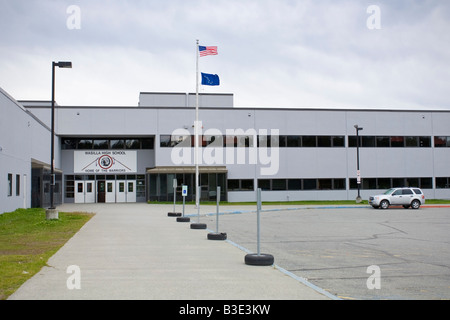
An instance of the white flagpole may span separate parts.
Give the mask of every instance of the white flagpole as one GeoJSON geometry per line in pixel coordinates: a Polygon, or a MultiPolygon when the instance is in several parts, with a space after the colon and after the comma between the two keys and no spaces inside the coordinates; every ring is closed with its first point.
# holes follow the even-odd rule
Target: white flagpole
{"type": "Polygon", "coordinates": [[[198,215],[199,218],[200,210],[200,205],[199,182],[199,153],[198,155],[199,147],[199,130],[198,125],[199,127],[199,39],[196,42],[196,115],[194,127],[195,131],[195,172],[196,178],[195,176],[196,190],[196,204],[198,215]]]}

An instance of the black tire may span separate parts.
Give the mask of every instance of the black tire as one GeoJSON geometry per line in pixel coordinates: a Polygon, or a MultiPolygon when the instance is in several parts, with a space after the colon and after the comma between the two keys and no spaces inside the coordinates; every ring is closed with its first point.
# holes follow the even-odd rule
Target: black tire
{"type": "Polygon", "coordinates": [[[171,217],[181,217],[182,215],[182,213],[176,212],[168,212],[168,216],[171,217]]]}
{"type": "Polygon", "coordinates": [[[190,222],[190,218],[188,217],[177,217],[177,222],[190,222]]]}
{"type": "Polygon", "coordinates": [[[382,200],[380,203],[380,208],[383,209],[388,209],[390,204],[389,205],[389,201],[385,200],[382,200]]]}
{"type": "Polygon", "coordinates": [[[411,208],[414,209],[419,209],[420,207],[420,201],[418,200],[413,200],[411,203],[411,208]]]}
{"type": "Polygon", "coordinates": [[[207,227],[208,226],[204,223],[192,223],[190,226],[191,229],[206,229],[207,227]]]}
{"type": "Polygon", "coordinates": [[[249,265],[260,266],[269,266],[274,264],[274,258],[272,255],[268,254],[261,254],[259,255],[255,253],[256,254],[247,254],[245,257],[245,264],[249,265]]]}
{"type": "Polygon", "coordinates": [[[222,240],[222,241],[227,239],[227,234],[225,233],[208,233],[207,238],[209,240],[222,240]]]}

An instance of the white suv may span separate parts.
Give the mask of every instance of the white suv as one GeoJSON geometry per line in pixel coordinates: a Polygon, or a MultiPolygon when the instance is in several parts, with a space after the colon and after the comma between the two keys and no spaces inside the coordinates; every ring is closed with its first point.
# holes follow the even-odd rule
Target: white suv
{"type": "Polygon", "coordinates": [[[421,189],[417,188],[391,188],[384,193],[380,195],[371,196],[369,199],[369,203],[372,207],[377,208],[387,209],[391,205],[403,205],[404,208],[410,208],[417,209],[425,203],[425,197],[421,189]]]}

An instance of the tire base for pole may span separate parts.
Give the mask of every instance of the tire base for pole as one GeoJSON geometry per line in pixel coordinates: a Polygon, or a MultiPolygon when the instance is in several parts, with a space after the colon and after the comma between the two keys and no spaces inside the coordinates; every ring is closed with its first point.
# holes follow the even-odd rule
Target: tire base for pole
{"type": "Polygon", "coordinates": [[[190,222],[190,218],[188,217],[177,217],[177,222],[190,222]]]}
{"type": "Polygon", "coordinates": [[[217,233],[213,232],[215,233],[208,233],[207,238],[209,240],[226,240],[227,238],[227,234],[225,233],[217,233]]]}
{"type": "Polygon", "coordinates": [[[168,212],[168,216],[171,217],[181,217],[182,215],[182,213],[178,212],[168,212]]]}
{"type": "Polygon", "coordinates": [[[193,229],[206,229],[207,227],[208,226],[204,223],[191,223],[190,228],[193,229]]]}
{"type": "Polygon", "coordinates": [[[260,266],[269,266],[274,264],[274,258],[272,255],[268,254],[261,254],[259,255],[255,253],[251,253],[253,254],[247,254],[245,257],[245,264],[249,265],[260,266]]]}

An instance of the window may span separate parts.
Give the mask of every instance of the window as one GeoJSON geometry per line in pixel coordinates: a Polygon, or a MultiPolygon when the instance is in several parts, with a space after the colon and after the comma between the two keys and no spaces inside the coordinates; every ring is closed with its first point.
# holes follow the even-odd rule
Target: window
{"type": "Polygon", "coordinates": [[[392,136],[391,138],[390,136],[391,147],[404,147],[404,137],[400,136],[392,136]]]}
{"type": "Polygon", "coordinates": [[[92,140],[85,139],[81,139],[78,141],[77,148],[78,149],[92,149],[92,144],[93,146],[92,140]]]}
{"type": "Polygon", "coordinates": [[[254,180],[252,179],[241,179],[243,180],[235,179],[229,179],[228,182],[228,191],[253,191],[254,189],[254,180]]]}
{"type": "Polygon", "coordinates": [[[8,179],[7,196],[12,196],[12,187],[13,181],[12,174],[9,174],[7,175],[8,179]]]}
{"type": "Polygon", "coordinates": [[[228,190],[231,191],[239,191],[239,180],[230,180],[232,179],[228,180],[228,190]]]}
{"type": "Polygon", "coordinates": [[[100,139],[102,140],[94,140],[93,143],[93,149],[109,149],[109,141],[104,139],[100,139]]]}
{"type": "Polygon", "coordinates": [[[140,149],[140,140],[136,139],[127,139],[129,140],[125,140],[125,143],[126,149],[140,149]]]}
{"type": "Polygon", "coordinates": [[[317,146],[320,147],[331,147],[332,145],[331,140],[331,136],[318,136],[317,139],[317,146]]]}
{"type": "Polygon", "coordinates": [[[301,190],[301,179],[288,179],[288,190],[301,190]]]}
{"type": "Polygon", "coordinates": [[[302,146],[301,141],[302,143],[302,139],[301,136],[287,136],[287,147],[300,147],[302,146]]]}
{"type": "Polygon", "coordinates": [[[287,190],[286,181],[286,179],[273,179],[272,182],[272,190],[287,190]]]}
{"type": "Polygon", "coordinates": [[[314,190],[318,189],[316,187],[317,184],[316,179],[304,179],[303,182],[303,190],[314,190]]]}
{"type": "Polygon", "coordinates": [[[345,137],[343,136],[334,136],[333,135],[332,140],[333,147],[345,147],[345,137]]]}
{"type": "Polygon", "coordinates": [[[379,147],[390,147],[390,137],[386,136],[379,136],[381,137],[376,137],[376,146],[379,147]]]}
{"type": "Polygon", "coordinates": [[[423,189],[432,189],[432,179],[431,177],[429,178],[420,178],[420,182],[419,187],[423,189]]]}
{"type": "Polygon", "coordinates": [[[345,190],[346,188],[346,186],[345,179],[333,179],[333,189],[336,190],[345,190]]]}
{"type": "Polygon", "coordinates": [[[420,136],[419,138],[418,136],[419,142],[419,147],[431,147],[431,137],[427,136],[420,136]]]}
{"type": "Polygon", "coordinates": [[[170,147],[171,137],[170,135],[161,135],[160,138],[160,147],[170,147]]]}
{"type": "Polygon", "coordinates": [[[318,179],[318,189],[321,190],[331,190],[332,188],[332,179],[318,179]]]}
{"type": "Polygon", "coordinates": [[[315,147],[317,146],[316,141],[316,136],[303,136],[302,139],[302,143],[303,147],[315,147]]]}
{"type": "Polygon", "coordinates": [[[334,179],[330,178],[328,179],[263,179],[258,179],[258,187],[263,190],[270,191],[299,190],[346,190],[346,180],[343,178],[334,179]]]}
{"type": "Polygon", "coordinates": [[[389,178],[378,178],[377,181],[377,189],[390,189],[392,187],[391,184],[391,179],[389,178]]]}
{"type": "Polygon", "coordinates": [[[245,180],[241,180],[241,186],[240,190],[243,191],[253,191],[254,189],[254,180],[247,179],[245,180]]]}
{"type": "Polygon", "coordinates": [[[376,178],[366,178],[362,179],[361,185],[363,189],[376,189],[376,178]]]}
{"type": "Polygon", "coordinates": [[[104,150],[113,149],[111,150],[124,149],[154,149],[154,137],[144,138],[110,138],[106,138],[103,137],[99,138],[61,138],[61,150],[74,150],[76,149],[83,150],[89,149],[104,150]]]}
{"type": "Polygon", "coordinates": [[[435,135],[434,140],[435,147],[450,147],[450,137],[442,136],[436,136],[435,135]]]}
{"type": "Polygon", "coordinates": [[[16,196],[20,196],[20,176],[18,173],[16,176],[16,196]]]}
{"type": "Polygon", "coordinates": [[[75,139],[63,138],[61,142],[62,145],[61,146],[62,150],[71,150],[76,149],[77,145],[78,139],[75,139]]]}
{"type": "Polygon", "coordinates": [[[279,147],[286,147],[287,143],[287,137],[285,136],[279,136],[279,147]]]}
{"type": "Polygon", "coordinates": [[[375,147],[376,145],[376,143],[375,136],[362,136],[361,146],[364,147],[375,147]]]}
{"type": "Polygon", "coordinates": [[[143,138],[145,139],[141,139],[141,148],[144,149],[150,149],[150,150],[154,149],[154,138],[143,138]]]}
{"type": "MultiPolygon", "coordinates": [[[[215,136],[203,136],[202,143],[203,146],[207,146],[212,145],[212,147],[223,147],[223,136],[219,135],[215,136]]],[[[195,140],[195,135],[194,138],[195,140]]]]}
{"type": "Polygon", "coordinates": [[[258,136],[258,147],[265,147],[270,148],[271,146],[276,147],[280,144],[275,141],[278,140],[278,136],[273,136],[273,137],[269,135],[265,136],[266,135],[262,135],[258,136]]]}
{"type": "Polygon", "coordinates": [[[271,190],[271,183],[270,185],[271,180],[269,179],[262,179],[258,180],[258,188],[261,188],[261,190],[271,190]]]}
{"type": "Polygon", "coordinates": [[[409,137],[406,137],[405,142],[406,147],[417,147],[419,146],[418,141],[418,137],[411,136],[407,136],[409,137]]]}
{"type": "MultiPolygon", "coordinates": [[[[362,178],[361,189],[379,189],[384,190],[392,188],[401,187],[418,187],[424,189],[432,189],[432,178],[428,177],[423,177],[419,178],[362,178]]],[[[357,187],[356,179],[351,177],[350,182],[350,189],[356,189],[357,187]]],[[[439,181],[443,183],[445,181],[439,181]]]]}
{"type": "Polygon", "coordinates": [[[110,141],[110,145],[111,149],[124,149],[125,147],[125,141],[122,139],[113,139],[110,141]]]}
{"type": "Polygon", "coordinates": [[[446,177],[437,177],[436,180],[436,188],[442,189],[446,188],[450,188],[450,178],[446,177]]]}

